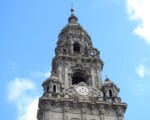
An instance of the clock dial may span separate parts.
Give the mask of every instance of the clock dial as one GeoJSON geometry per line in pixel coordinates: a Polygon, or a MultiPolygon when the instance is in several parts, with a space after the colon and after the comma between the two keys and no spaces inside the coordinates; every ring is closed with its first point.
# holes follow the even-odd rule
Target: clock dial
{"type": "Polygon", "coordinates": [[[89,89],[85,86],[79,86],[76,88],[76,92],[81,95],[88,95],[89,91],[89,89]]]}

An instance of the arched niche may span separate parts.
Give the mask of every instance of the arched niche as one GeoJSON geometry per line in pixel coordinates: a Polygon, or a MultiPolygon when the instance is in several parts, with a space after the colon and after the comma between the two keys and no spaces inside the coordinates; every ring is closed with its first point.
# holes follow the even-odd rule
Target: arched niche
{"type": "Polygon", "coordinates": [[[73,51],[77,53],[79,53],[81,48],[80,44],[77,42],[76,41],[73,45],[73,51]]]}
{"type": "Polygon", "coordinates": [[[68,47],[66,46],[60,46],[56,48],[55,51],[57,55],[62,54],[68,54],[70,52],[68,47]]]}
{"type": "Polygon", "coordinates": [[[72,75],[72,85],[75,85],[81,82],[83,82],[87,84],[88,85],[89,85],[88,74],[86,72],[79,70],[75,71],[74,71],[72,75]]]}
{"type": "Polygon", "coordinates": [[[113,96],[112,91],[113,90],[109,90],[109,97],[112,97],[113,96]]]}

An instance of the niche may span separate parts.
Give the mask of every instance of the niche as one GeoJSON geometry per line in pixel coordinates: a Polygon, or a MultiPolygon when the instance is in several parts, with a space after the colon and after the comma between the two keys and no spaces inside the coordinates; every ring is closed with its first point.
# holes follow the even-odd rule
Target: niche
{"type": "Polygon", "coordinates": [[[48,93],[49,89],[49,86],[47,86],[46,90],[48,93]]]}
{"type": "Polygon", "coordinates": [[[88,84],[88,78],[86,74],[81,72],[75,72],[73,75],[72,80],[72,84],[74,84],[72,85],[77,84],[81,82],[86,82],[84,83],[88,84]]]}
{"type": "Polygon", "coordinates": [[[109,90],[109,97],[112,97],[112,92],[113,91],[109,90]]]}
{"type": "Polygon", "coordinates": [[[56,93],[56,85],[53,85],[53,92],[56,93]]]}
{"type": "Polygon", "coordinates": [[[80,44],[76,42],[75,42],[73,46],[73,51],[76,52],[80,52],[80,44]]]}

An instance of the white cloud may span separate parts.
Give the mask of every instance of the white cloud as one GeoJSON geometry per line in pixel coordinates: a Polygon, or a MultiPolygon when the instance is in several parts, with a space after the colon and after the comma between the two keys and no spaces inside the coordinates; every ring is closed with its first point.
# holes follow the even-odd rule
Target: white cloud
{"type": "Polygon", "coordinates": [[[25,109],[26,109],[23,113],[19,115],[17,120],[37,120],[36,115],[37,115],[38,103],[38,99],[36,98],[34,99],[33,100],[32,98],[31,103],[29,103],[25,109]]]}
{"type": "Polygon", "coordinates": [[[15,78],[15,79],[9,82],[7,86],[8,92],[8,98],[9,102],[10,102],[16,105],[17,109],[17,120],[37,120],[36,117],[37,110],[38,106],[38,100],[39,96],[37,94],[35,87],[35,85],[31,80],[22,78],[15,78]]]}
{"type": "Polygon", "coordinates": [[[50,76],[50,72],[48,71],[49,72],[44,72],[38,71],[36,72],[30,72],[31,76],[36,77],[43,77],[48,78],[50,76]]]}
{"type": "Polygon", "coordinates": [[[142,77],[150,76],[150,69],[147,68],[143,65],[139,65],[136,69],[136,73],[137,73],[139,77],[144,78],[142,77]]]}
{"type": "Polygon", "coordinates": [[[126,6],[127,10],[130,20],[137,21],[138,25],[137,23],[137,26],[133,32],[135,34],[143,38],[144,38],[145,41],[149,44],[150,44],[150,33],[149,35],[150,27],[150,15],[149,13],[150,9],[149,5],[150,7],[150,0],[126,0],[126,6]]]}
{"type": "Polygon", "coordinates": [[[8,94],[9,92],[8,97],[10,101],[15,101],[19,99],[17,98],[19,98],[23,95],[25,95],[21,93],[25,93],[27,90],[31,90],[34,89],[35,86],[34,85],[29,79],[17,78],[13,79],[15,80],[9,82],[8,87],[8,94]]]}
{"type": "Polygon", "coordinates": [[[136,68],[136,73],[137,73],[139,77],[144,77],[145,75],[145,69],[143,65],[141,65],[136,68]]]}

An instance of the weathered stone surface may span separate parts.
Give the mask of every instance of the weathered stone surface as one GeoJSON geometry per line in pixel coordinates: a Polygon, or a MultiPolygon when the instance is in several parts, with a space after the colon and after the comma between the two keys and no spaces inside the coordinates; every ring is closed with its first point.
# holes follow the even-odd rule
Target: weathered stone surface
{"type": "Polygon", "coordinates": [[[73,10],[69,18],[69,22],[61,31],[58,37],[57,48],[56,46],[55,52],[56,56],[53,58],[52,65],[52,70],[51,75],[48,79],[44,81],[42,85],[44,89],[43,96],[39,100],[39,109],[37,115],[38,120],[123,120],[125,111],[127,107],[127,103],[122,103],[121,99],[118,95],[119,89],[116,85],[107,78],[103,84],[101,74],[104,64],[100,57],[100,53],[97,49],[93,47],[90,36],[88,34],[81,26],[78,22],[78,18],[74,15],[73,10]]]}

